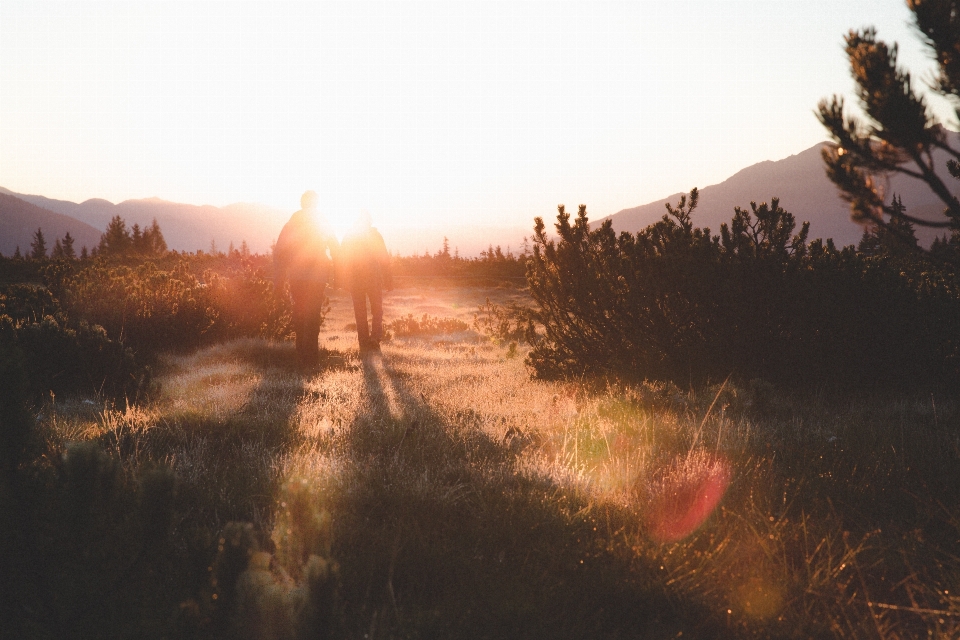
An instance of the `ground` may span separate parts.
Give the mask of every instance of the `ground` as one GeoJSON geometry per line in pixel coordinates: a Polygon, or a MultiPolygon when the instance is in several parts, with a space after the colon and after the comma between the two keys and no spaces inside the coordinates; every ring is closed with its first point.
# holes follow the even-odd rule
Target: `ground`
{"type": "MultiPolygon", "coordinates": [[[[469,328],[479,304],[528,300],[522,289],[423,280],[386,295],[385,321],[428,315],[450,330],[409,335],[396,330],[377,355],[359,356],[348,295],[334,291],[321,337],[324,354],[318,371],[298,371],[291,344],[242,339],[166,359],[153,400],[124,410],[62,407],[48,419],[59,439],[103,442],[130,473],[159,466],[173,469],[179,491],[172,545],[204,566],[217,532],[252,523],[246,548],[253,554],[239,580],[230,615],[250,637],[295,637],[307,609],[313,624],[347,637],[897,637],[958,632],[958,512],[953,489],[926,489],[952,480],[957,459],[956,406],[950,398],[895,398],[879,409],[875,400],[792,396],[760,382],[689,391],[663,384],[626,385],[534,380],[524,362],[525,347],[501,343],[469,328]]],[[[183,594],[179,610],[204,612],[220,585],[183,594]]],[[[225,533],[209,571],[223,571],[225,533]]]]}

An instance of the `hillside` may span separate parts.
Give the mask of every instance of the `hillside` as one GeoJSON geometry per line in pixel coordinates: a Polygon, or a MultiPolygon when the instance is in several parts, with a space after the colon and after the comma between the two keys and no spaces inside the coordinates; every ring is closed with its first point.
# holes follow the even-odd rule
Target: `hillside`
{"type": "Polygon", "coordinates": [[[129,200],[116,204],[103,199],[91,199],[81,203],[50,199],[43,196],[22,194],[2,190],[29,203],[84,222],[98,229],[104,229],[114,216],[120,215],[130,228],[134,223],[146,228],[156,219],[170,248],[184,251],[209,250],[212,240],[219,249],[226,250],[232,241],[238,248],[242,241],[246,240],[252,252],[266,252],[277,235],[288,214],[260,204],[239,203],[220,208],[208,205],[200,206],[171,202],[155,198],[129,200]]]}
{"type": "MultiPolygon", "coordinates": [[[[862,234],[863,228],[851,220],[848,204],[840,198],[837,188],[826,177],[820,152],[824,142],[802,152],[777,161],[765,161],[743,169],[721,183],[700,188],[700,204],[694,215],[695,224],[718,233],[722,222],[729,222],[736,206],[748,209],[750,201],[763,202],[779,196],[782,208],[794,214],[799,223],[807,221],[811,222],[810,238],[833,238],[838,245],[856,244],[862,234]]],[[[616,231],[637,231],[659,220],[666,212],[664,203],[675,204],[681,195],[677,193],[651,203],[623,210],[593,223],[597,225],[610,218],[616,231]]],[[[912,179],[896,177],[890,180],[887,192],[900,194],[908,211],[920,216],[934,218],[942,208],[924,183],[912,179]]],[[[923,244],[928,246],[941,230],[919,228],[917,233],[923,244]]],[[[933,154],[941,167],[946,162],[946,156],[942,154],[933,154]]],[[[953,132],[953,145],[960,135],[953,132]]],[[[960,186],[955,181],[956,193],[960,193],[960,186]]]]}
{"type": "MultiPolygon", "coordinates": [[[[212,240],[220,250],[226,250],[232,242],[237,248],[245,240],[252,252],[266,253],[291,213],[254,203],[237,203],[218,208],[210,205],[200,206],[171,202],[156,198],[129,200],[116,204],[97,198],[78,203],[53,199],[38,195],[19,194],[0,187],[0,192],[49,211],[74,218],[98,229],[97,242],[102,231],[114,216],[120,215],[130,228],[134,223],[146,228],[156,219],[170,248],[179,251],[209,250],[212,240]]],[[[425,252],[434,253],[442,247],[444,237],[448,238],[451,247],[465,256],[475,256],[492,245],[519,252],[524,237],[533,227],[494,227],[475,225],[446,229],[435,227],[426,228],[409,225],[401,227],[379,224],[391,252],[403,255],[419,255],[425,252]]]]}
{"type": "Polygon", "coordinates": [[[0,252],[5,256],[11,256],[19,245],[22,254],[28,253],[34,234],[38,228],[42,229],[49,253],[58,238],[62,239],[68,231],[75,240],[75,251],[79,254],[82,247],[92,248],[98,245],[101,231],[91,225],[74,218],[35,205],[7,193],[0,193],[0,252]]]}

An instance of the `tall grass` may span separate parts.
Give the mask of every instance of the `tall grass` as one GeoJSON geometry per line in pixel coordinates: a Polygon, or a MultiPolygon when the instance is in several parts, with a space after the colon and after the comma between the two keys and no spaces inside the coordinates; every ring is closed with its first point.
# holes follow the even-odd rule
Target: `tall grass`
{"type": "MultiPolygon", "coordinates": [[[[165,359],[157,375],[160,390],[148,405],[123,409],[72,401],[46,405],[38,422],[45,452],[31,467],[46,486],[30,495],[47,497],[30,522],[47,536],[58,527],[53,497],[68,489],[72,442],[88,443],[121,480],[112,490],[123,505],[151,504],[167,494],[143,488],[169,472],[176,488],[169,525],[151,563],[132,564],[145,526],[119,509],[98,515],[119,560],[104,555],[106,569],[40,564],[38,579],[5,554],[4,560],[28,591],[13,595],[7,616],[36,635],[63,636],[73,621],[111,636],[276,637],[679,637],[955,637],[960,631],[960,477],[957,403],[939,396],[857,397],[776,389],[759,381],[690,391],[663,384],[612,386],[532,381],[521,359],[467,331],[441,343],[401,335],[383,346],[383,355],[360,358],[346,324],[352,313],[345,299],[334,298],[321,370],[308,376],[296,371],[291,346],[248,338],[165,359]],[[34,605],[48,595],[74,603],[55,619],[34,605]],[[80,588],[108,572],[113,590],[80,588]],[[102,602],[104,613],[83,612],[102,602]]],[[[437,291],[431,299],[388,304],[388,319],[446,309],[449,318],[467,319],[476,306],[455,307],[437,291]]]]}

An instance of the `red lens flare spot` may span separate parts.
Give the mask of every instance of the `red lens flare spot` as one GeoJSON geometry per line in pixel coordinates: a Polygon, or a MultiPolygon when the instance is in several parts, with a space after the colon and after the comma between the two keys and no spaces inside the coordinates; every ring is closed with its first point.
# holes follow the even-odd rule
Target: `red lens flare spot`
{"type": "Polygon", "coordinates": [[[710,515],[718,505],[730,483],[731,475],[730,466],[725,460],[705,454],[693,454],[675,462],[651,488],[646,519],[650,536],[659,542],[676,542],[693,533],[710,515]]]}

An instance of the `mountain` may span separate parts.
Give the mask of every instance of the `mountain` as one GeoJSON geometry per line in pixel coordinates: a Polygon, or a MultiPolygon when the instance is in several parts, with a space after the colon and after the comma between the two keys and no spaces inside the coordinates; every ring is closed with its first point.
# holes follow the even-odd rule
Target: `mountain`
{"type": "Polygon", "coordinates": [[[52,199],[37,195],[18,194],[5,189],[0,189],[4,193],[12,195],[24,201],[53,212],[74,218],[102,231],[114,216],[121,215],[130,229],[135,223],[144,229],[156,218],[169,248],[182,251],[209,250],[212,241],[219,250],[226,250],[232,242],[237,248],[245,240],[252,252],[266,252],[279,233],[280,229],[290,214],[264,205],[245,203],[237,203],[220,208],[209,205],[200,206],[170,202],[156,198],[129,200],[117,204],[101,199],[92,199],[79,203],[52,199]]]}
{"type": "MultiPolygon", "coordinates": [[[[220,208],[208,205],[200,206],[170,202],[156,198],[129,200],[117,204],[101,199],[92,199],[77,203],[34,195],[19,194],[0,187],[0,194],[7,194],[45,210],[73,218],[97,229],[96,241],[88,244],[91,248],[99,243],[99,235],[115,215],[121,216],[129,228],[136,224],[144,228],[157,220],[169,248],[180,251],[209,250],[212,240],[219,250],[226,250],[232,242],[237,249],[244,240],[252,252],[267,253],[292,211],[282,211],[261,204],[237,203],[220,208]]],[[[380,226],[391,252],[406,255],[438,252],[446,235],[452,251],[455,247],[463,256],[476,256],[490,245],[519,252],[525,235],[531,233],[531,228],[465,226],[452,229],[380,226]]],[[[21,252],[30,244],[21,244],[21,252]]],[[[34,224],[30,233],[36,230],[38,224],[34,224]]],[[[1,244],[0,251],[7,253],[1,244]]]]}
{"type": "MultiPolygon", "coordinates": [[[[849,205],[840,198],[838,190],[826,176],[820,151],[827,143],[821,143],[795,155],[776,161],[765,161],[743,169],[723,182],[700,189],[699,204],[693,215],[694,225],[709,228],[714,235],[719,233],[721,223],[731,221],[736,205],[749,210],[750,201],[768,202],[774,197],[780,197],[780,206],[795,215],[798,226],[808,220],[811,224],[809,238],[833,238],[838,246],[858,243],[864,228],[851,220],[849,205]]],[[[900,195],[908,213],[924,219],[943,220],[938,214],[944,209],[925,183],[911,178],[896,176],[891,178],[885,193],[900,195]]],[[[678,193],[661,200],[621,211],[591,223],[594,227],[609,218],[615,230],[635,232],[659,220],[666,212],[665,203],[676,204],[682,194],[678,193]]],[[[918,227],[917,234],[923,245],[929,246],[935,237],[944,234],[944,230],[918,227]]],[[[949,176],[944,168],[943,173],[956,194],[960,195],[960,184],[949,176]]],[[[933,153],[938,167],[946,167],[946,153],[933,153]]],[[[960,139],[960,134],[950,132],[950,143],[955,146],[960,139]]]]}
{"type": "Polygon", "coordinates": [[[68,231],[75,240],[74,247],[78,256],[83,246],[90,248],[97,246],[102,232],[93,226],[68,216],[37,206],[5,192],[0,192],[0,253],[8,257],[14,254],[18,245],[22,255],[28,254],[37,228],[42,228],[48,254],[52,249],[57,239],[62,239],[68,231]]]}

